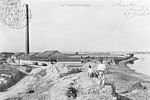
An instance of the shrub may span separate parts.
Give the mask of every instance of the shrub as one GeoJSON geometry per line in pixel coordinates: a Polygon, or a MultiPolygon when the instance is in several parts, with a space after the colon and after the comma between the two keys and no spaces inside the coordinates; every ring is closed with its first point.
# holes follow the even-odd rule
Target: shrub
{"type": "Polygon", "coordinates": [[[41,63],[42,66],[47,66],[47,64],[45,63],[41,63]]]}
{"type": "Polygon", "coordinates": [[[38,65],[38,62],[33,62],[33,65],[38,65]]]}

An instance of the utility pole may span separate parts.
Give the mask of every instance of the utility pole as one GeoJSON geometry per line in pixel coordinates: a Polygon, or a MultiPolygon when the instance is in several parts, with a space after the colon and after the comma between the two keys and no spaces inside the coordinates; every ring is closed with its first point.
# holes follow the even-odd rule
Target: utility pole
{"type": "Polygon", "coordinates": [[[26,54],[29,54],[30,53],[29,48],[30,44],[29,46],[29,11],[28,4],[26,4],[26,37],[25,41],[26,45],[25,43],[26,54]]]}

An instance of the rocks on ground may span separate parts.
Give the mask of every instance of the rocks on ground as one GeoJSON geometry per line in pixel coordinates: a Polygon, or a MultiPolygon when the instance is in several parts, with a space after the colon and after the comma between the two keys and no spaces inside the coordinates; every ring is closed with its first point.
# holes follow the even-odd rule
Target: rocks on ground
{"type": "MultiPolygon", "coordinates": [[[[149,96],[149,88],[144,87],[138,79],[138,78],[133,77],[128,73],[124,72],[123,70],[119,71],[121,69],[117,68],[116,69],[112,68],[108,71],[110,72],[104,77],[106,78],[105,87],[101,87],[97,81],[99,81],[95,78],[89,78],[86,71],[86,66],[84,66],[85,70],[78,70],[70,71],[65,65],[61,64],[56,64],[52,66],[48,66],[48,68],[42,69],[37,69],[33,70],[29,76],[30,82],[27,77],[26,80],[23,81],[29,84],[25,86],[23,91],[17,94],[18,95],[14,98],[20,98],[16,100],[148,100],[149,96]]],[[[8,97],[8,100],[15,100],[12,96],[12,99],[8,97]]]]}

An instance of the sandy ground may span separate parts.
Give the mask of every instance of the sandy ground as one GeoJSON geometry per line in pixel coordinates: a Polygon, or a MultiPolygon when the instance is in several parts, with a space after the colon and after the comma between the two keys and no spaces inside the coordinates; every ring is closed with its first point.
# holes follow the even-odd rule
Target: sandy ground
{"type": "MultiPolygon", "coordinates": [[[[84,68],[82,72],[69,73],[69,70],[65,64],[56,64],[52,66],[48,66],[44,68],[37,68],[33,70],[30,74],[25,77],[15,85],[12,87],[8,89],[8,91],[0,93],[0,100],[150,100],[150,77],[139,73],[136,73],[132,70],[123,64],[119,64],[118,66],[113,66],[107,65],[108,72],[105,76],[106,81],[105,82],[105,87],[101,87],[99,84],[99,80],[96,78],[92,78],[88,77],[87,72],[87,68],[88,64],[86,64],[82,67],[84,68]],[[73,90],[69,90],[70,87],[73,90]]],[[[91,65],[95,66],[94,62],[91,65]]]]}

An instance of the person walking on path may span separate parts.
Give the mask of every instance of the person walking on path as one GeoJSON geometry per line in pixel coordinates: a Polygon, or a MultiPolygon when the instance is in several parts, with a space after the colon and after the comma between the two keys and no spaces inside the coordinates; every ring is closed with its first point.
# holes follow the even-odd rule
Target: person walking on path
{"type": "Polygon", "coordinates": [[[100,80],[100,85],[103,86],[104,86],[105,82],[105,76],[104,76],[106,69],[106,65],[102,62],[104,61],[99,61],[101,62],[97,65],[98,77],[100,80]]]}

